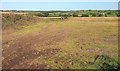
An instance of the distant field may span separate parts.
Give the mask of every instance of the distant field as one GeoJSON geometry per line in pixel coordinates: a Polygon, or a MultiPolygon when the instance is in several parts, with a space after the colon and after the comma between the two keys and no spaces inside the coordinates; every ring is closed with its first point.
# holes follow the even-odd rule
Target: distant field
{"type": "Polygon", "coordinates": [[[72,17],[63,20],[59,19],[45,19],[39,18],[37,22],[29,25],[21,25],[22,27],[23,28],[19,28],[19,26],[16,27],[20,29],[11,29],[13,28],[5,29],[3,31],[3,40],[3,58],[4,56],[3,65],[3,69],[13,68],[17,69],[21,68],[26,69],[28,68],[33,69],[41,69],[39,68],[46,69],[50,69],[48,68],[57,69],[64,69],[62,68],[69,69],[89,69],[108,68],[113,68],[117,67],[117,63],[116,62],[118,59],[118,18],[116,17],[90,17],[92,18],[86,17],[80,17],[82,18],[76,17],[72,17]]]}
{"type": "Polygon", "coordinates": [[[24,15],[22,14],[27,14],[29,13],[23,12],[18,13],[20,12],[0,12],[0,14],[17,14],[24,15]]]}

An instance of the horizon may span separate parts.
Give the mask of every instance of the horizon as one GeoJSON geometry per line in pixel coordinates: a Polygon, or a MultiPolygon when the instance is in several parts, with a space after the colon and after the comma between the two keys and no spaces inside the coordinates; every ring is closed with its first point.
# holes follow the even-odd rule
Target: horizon
{"type": "Polygon", "coordinates": [[[0,10],[19,10],[17,11],[21,10],[25,10],[30,11],[28,10],[32,11],[30,10],[35,11],[55,11],[53,10],[62,11],[60,10],[64,11],[79,10],[118,10],[118,3],[116,2],[2,2],[1,5],[2,3],[2,7],[0,7],[0,10]]]}

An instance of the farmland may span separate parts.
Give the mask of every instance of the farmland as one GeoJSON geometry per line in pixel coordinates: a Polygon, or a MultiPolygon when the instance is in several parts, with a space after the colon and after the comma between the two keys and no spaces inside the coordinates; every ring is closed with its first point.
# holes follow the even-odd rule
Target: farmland
{"type": "MultiPolygon", "coordinates": [[[[117,63],[115,63],[118,59],[118,18],[116,17],[70,17],[66,19],[60,20],[62,19],[54,19],[38,17],[32,17],[26,16],[30,18],[29,19],[25,17],[24,15],[24,20],[20,19],[23,18],[23,17],[19,16],[20,22],[18,20],[17,22],[12,20],[11,17],[6,17],[10,20],[7,20],[7,21],[3,19],[3,31],[2,38],[3,44],[2,42],[3,54],[3,58],[4,56],[3,63],[3,69],[11,69],[9,68],[18,69],[68,69],[95,69],[103,67],[104,68],[111,67],[106,65],[108,64],[110,65],[114,68],[117,67],[117,63]],[[4,23],[10,23],[12,22],[13,23],[9,25],[4,23]],[[106,58],[107,59],[105,61],[104,58],[106,58]],[[15,23],[19,23],[20,24],[15,24],[15,23]]],[[[6,15],[2,16],[5,18],[6,15]]]]}

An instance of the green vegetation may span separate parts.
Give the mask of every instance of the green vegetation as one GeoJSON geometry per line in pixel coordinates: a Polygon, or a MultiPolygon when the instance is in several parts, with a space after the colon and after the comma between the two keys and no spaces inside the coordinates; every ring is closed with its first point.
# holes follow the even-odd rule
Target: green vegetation
{"type": "Polygon", "coordinates": [[[81,10],[73,11],[75,10],[71,11],[23,11],[9,10],[11,11],[7,10],[5,11],[4,9],[3,12],[20,12],[18,13],[23,12],[27,12],[33,15],[35,15],[41,17],[58,17],[66,15],[68,17],[117,17],[120,15],[119,12],[120,14],[119,10],[81,10]]]}
{"type": "MultiPolygon", "coordinates": [[[[50,11],[49,13],[49,11],[46,13],[50,14],[47,16],[50,17],[48,16],[57,17],[63,15],[67,15],[69,18],[69,16],[74,17],[115,17],[119,16],[118,11],[116,10],[82,10],[78,11],[66,11],[58,12],[54,12],[50,11]]],[[[40,12],[43,13],[44,15],[44,12],[40,12]]]]}
{"type": "Polygon", "coordinates": [[[94,64],[97,68],[105,70],[106,69],[112,69],[119,70],[120,68],[120,63],[112,58],[108,57],[110,56],[102,55],[97,55],[95,58],[94,64]]]}

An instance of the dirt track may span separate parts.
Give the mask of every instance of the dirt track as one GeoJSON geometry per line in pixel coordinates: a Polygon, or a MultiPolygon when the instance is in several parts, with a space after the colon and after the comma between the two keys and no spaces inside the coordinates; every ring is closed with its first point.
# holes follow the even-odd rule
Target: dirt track
{"type": "Polygon", "coordinates": [[[50,25],[50,27],[48,24],[47,28],[42,29],[42,31],[40,32],[38,32],[34,34],[31,33],[30,35],[19,37],[21,38],[14,39],[8,42],[7,41],[3,43],[3,47],[4,51],[3,50],[3,55],[5,58],[5,60],[3,60],[3,68],[15,68],[17,67],[15,66],[20,66],[18,67],[17,68],[21,67],[19,68],[35,68],[39,67],[40,68],[44,68],[45,65],[35,66],[28,64],[35,59],[40,56],[44,56],[48,58],[49,57],[53,55],[59,51],[61,49],[57,48],[59,49],[53,49],[49,48],[49,45],[53,45],[58,44],[56,43],[62,41],[63,38],[64,40],[64,32],[62,27],[58,30],[56,30],[54,26],[50,25]],[[44,48],[48,48],[46,50],[40,51],[34,49],[34,46],[36,45],[44,49],[44,48]]]}

